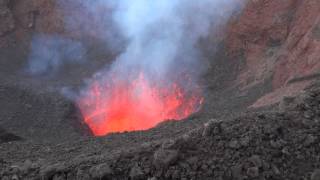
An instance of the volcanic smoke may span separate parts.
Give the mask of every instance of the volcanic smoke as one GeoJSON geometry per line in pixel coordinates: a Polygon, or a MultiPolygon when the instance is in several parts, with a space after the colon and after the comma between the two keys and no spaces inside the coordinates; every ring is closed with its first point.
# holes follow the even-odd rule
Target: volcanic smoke
{"type": "MultiPolygon", "coordinates": [[[[96,136],[104,135],[109,133],[129,131],[144,130],[151,128],[165,120],[180,120],[199,110],[204,100],[201,87],[198,83],[199,77],[205,68],[201,62],[201,54],[197,49],[198,40],[207,36],[209,32],[215,30],[211,27],[222,25],[228,18],[237,4],[235,0],[226,1],[216,0],[203,0],[199,1],[189,0],[133,0],[99,0],[97,1],[81,1],[89,10],[95,12],[94,10],[105,6],[112,10],[112,16],[113,22],[126,42],[124,51],[117,57],[111,65],[101,70],[92,78],[87,86],[81,93],[78,103],[86,122],[96,136]]],[[[108,19],[100,17],[97,9],[96,20],[108,19]]]]}

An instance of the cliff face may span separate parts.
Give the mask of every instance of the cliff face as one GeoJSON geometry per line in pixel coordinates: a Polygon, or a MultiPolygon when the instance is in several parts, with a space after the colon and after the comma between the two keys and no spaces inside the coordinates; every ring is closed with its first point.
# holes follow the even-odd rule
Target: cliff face
{"type": "Polygon", "coordinates": [[[270,104],[278,101],[281,96],[286,95],[292,95],[307,86],[312,79],[318,76],[320,69],[320,1],[316,0],[301,1],[299,0],[250,0],[240,17],[230,25],[227,41],[227,48],[229,53],[235,60],[239,59],[243,60],[238,79],[239,85],[243,88],[247,88],[267,80],[271,80],[273,89],[272,92],[256,102],[254,106],[258,106],[270,104]]]}
{"type": "Polygon", "coordinates": [[[30,0],[26,1],[18,0],[0,0],[0,48],[5,48],[9,46],[13,46],[18,43],[25,42],[29,42],[32,32],[59,32],[63,31],[63,17],[59,13],[55,7],[54,1],[50,0],[30,0]]]}
{"type": "MultiPolygon", "coordinates": [[[[102,34],[106,34],[104,25],[97,23],[93,17],[92,12],[85,8],[81,1],[63,1],[51,0],[0,0],[0,48],[3,47],[14,46],[18,41],[28,43],[32,34],[37,33],[57,34],[71,38],[96,40],[100,38],[102,34]],[[66,17],[71,19],[73,28],[65,25],[66,17]]],[[[107,14],[111,12],[110,10],[101,8],[100,10],[103,15],[107,14]]],[[[103,19],[106,21],[109,19],[103,19]]]]}
{"type": "MultiPolygon", "coordinates": [[[[227,55],[231,57],[235,64],[239,64],[239,73],[236,81],[238,86],[245,90],[267,81],[271,82],[273,91],[257,101],[253,106],[261,106],[271,104],[277,102],[284,95],[293,95],[308,85],[312,79],[319,76],[320,64],[320,0],[314,0],[303,1],[299,0],[248,0],[243,12],[229,23],[228,29],[225,42],[227,51],[227,55]]],[[[63,16],[70,16],[77,17],[76,13],[84,13],[80,6],[74,5],[79,10],[64,14],[57,8],[54,0],[0,0],[0,49],[24,42],[27,48],[34,32],[47,33],[56,33],[63,34],[74,37],[85,34],[92,38],[99,34],[99,26],[90,21],[90,14],[88,14],[88,20],[74,18],[79,27],[71,32],[64,27],[63,16]],[[86,31],[79,33],[76,31],[86,31]]]]}

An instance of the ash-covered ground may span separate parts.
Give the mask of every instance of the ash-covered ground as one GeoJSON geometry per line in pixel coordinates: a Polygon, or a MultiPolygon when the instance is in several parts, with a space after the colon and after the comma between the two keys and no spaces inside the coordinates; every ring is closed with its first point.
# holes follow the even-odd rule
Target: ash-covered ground
{"type": "Polygon", "coordinates": [[[115,134],[97,138],[91,137],[68,141],[56,144],[37,143],[22,139],[4,132],[1,136],[1,172],[2,179],[280,179],[298,179],[305,179],[318,180],[320,176],[319,152],[320,104],[320,83],[316,83],[309,87],[297,97],[287,97],[276,107],[255,112],[244,112],[238,115],[232,116],[217,117],[203,116],[199,113],[183,121],[177,122],[172,121],[163,123],[148,131],[115,134]]]}
{"type": "Polygon", "coordinates": [[[17,76],[3,78],[0,88],[1,94],[0,173],[1,179],[133,179],[261,179],[305,179],[318,180],[320,175],[319,153],[320,83],[316,82],[296,97],[285,97],[280,103],[259,109],[247,109],[255,100],[270,90],[268,83],[262,84],[245,91],[241,90],[230,85],[236,76],[230,73],[237,71],[232,68],[234,64],[225,63],[227,58],[222,49],[211,57],[219,57],[212,69],[203,77],[203,81],[208,82],[206,86],[205,103],[199,112],[182,121],[167,121],[148,131],[120,133],[111,134],[104,137],[93,137],[91,132],[83,121],[75,103],[67,99],[54,89],[47,88],[54,87],[61,83],[46,81],[46,88],[38,88],[44,85],[38,82],[33,82],[32,78],[17,76]]]}
{"type": "MultiPolygon", "coordinates": [[[[110,134],[105,137],[93,137],[92,133],[83,120],[80,112],[75,102],[62,95],[60,89],[67,84],[75,88],[80,87],[82,78],[92,73],[90,67],[72,67],[62,70],[58,77],[51,78],[26,76],[24,72],[18,72],[24,67],[23,54],[17,55],[12,51],[19,51],[20,45],[1,50],[2,63],[9,66],[1,66],[0,95],[0,102],[1,106],[0,113],[1,122],[0,127],[0,155],[0,175],[2,179],[110,179],[145,179],[152,178],[161,179],[180,178],[184,176],[188,179],[193,178],[200,179],[204,176],[214,177],[214,174],[208,175],[202,174],[202,170],[193,170],[193,175],[181,174],[176,177],[170,175],[170,168],[181,168],[179,162],[189,159],[189,156],[199,156],[195,163],[202,164],[200,156],[205,155],[198,148],[203,148],[199,142],[196,149],[190,150],[187,144],[182,147],[170,148],[156,155],[158,160],[154,160],[153,155],[162,143],[182,137],[191,132],[195,132],[211,119],[227,120],[237,116],[242,112],[259,97],[270,90],[267,84],[261,84],[250,90],[243,91],[232,85],[237,72],[235,63],[229,63],[224,47],[215,53],[207,52],[207,58],[216,58],[209,72],[202,77],[203,85],[206,90],[204,104],[200,111],[181,121],[169,121],[159,124],[156,128],[146,131],[110,134]],[[174,153],[174,163],[170,157],[165,163],[165,167],[158,167],[157,161],[172,156],[170,152],[174,153]],[[182,152],[183,148],[187,152],[182,152]]],[[[174,171],[180,173],[189,172],[189,169],[178,169],[174,171]]],[[[92,52],[94,58],[98,59],[96,64],[102,63],[92,52]]],[[[191,140],[187,143],[195,143],[195,140],[191,140]]],[[[207,168],[208,172],[213,171],[207,168]]],[[[211,152],[206,155],[211,156],[211,152]]]]}

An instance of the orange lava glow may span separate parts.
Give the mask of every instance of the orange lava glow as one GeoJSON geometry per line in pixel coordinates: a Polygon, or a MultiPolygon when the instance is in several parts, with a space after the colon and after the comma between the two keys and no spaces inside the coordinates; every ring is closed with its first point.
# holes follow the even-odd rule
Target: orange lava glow
{"type": "Polygon", "coordinates": [[[100,136],[110,133],[130,131],[145,130],[149,129],[155,126],[159,123],[165,120],[182,120],[198,110],[203,100],[199,89],[192,92],[183,88],[176,83],[171,83],[164,88],[147,81],[141,73],[135,80],[130,82],[112,79],[106,84],[102,84],[98,81],[94,82],[90,87],[86,95],[80,99],[79,104],[81,110],[85,121],[95,135],[100,136]]]}

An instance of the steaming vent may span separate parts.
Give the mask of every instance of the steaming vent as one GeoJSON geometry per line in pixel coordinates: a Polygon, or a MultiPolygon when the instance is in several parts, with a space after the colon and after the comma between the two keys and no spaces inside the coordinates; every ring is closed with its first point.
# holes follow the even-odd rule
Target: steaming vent
{"type": "MultiPolygon", "coordinates": [[[[104,41],[107,45],[106,49],[116,52],[120,52],[113,62],[100,69],[92,78],[86,81],[86,85],[78,92],[69,92],[77,103],[83,115],[84,119],[95,135],[104,135],[108,133],[149,129],[166,120],[181,120],[198,111],[204,102],[203,92],[199,80],[207,68],[199,50],[199,40],[207,38],[209,33],[222,32],[222,28],[234,11],[239,9],[242,0],[231,0],[227,1],[215,0],[203,0],[199,1],[189,0],[157,0],[153,1],[147,0],[98,0],[94,1],[78,0],[69,1],[57,0],[58,6],[61,12],[65,12],[65,25],[66,31],[74,32],[89,37],[94,33],[94,38],[104,41]]],[[[36,75],[44,73],[51,69],[54,74],[65,64],[80,64],[90,63],[90,59],[85,56],[86,46],[75,38],[69,39],[56,35],[46,35],[42,34],[34,37],[28,68],[28,72],[36,75]],[[61,53],[63,48],[67,53],[61,53]]]]}
{"type": "Polygon", "coordinates": [[[82,93],[78,101],[86,122],[95,135],[103,135],[114,132],[132,131],[149,129],[166,120],[181,120],[198,111],[204,100],[200,86],[198,82],[200,76],[205,69],[200,61],[201,57],[196,47],[199,39],[206,37],[212,29],[212,24],[218,25],[225,21],[226,10],[235,2],[223,3],[219,0],[202,0],[201,2],[173,0],[150,1],[146,0],[139,0],[135,1],[101,1],[113,10],[113,20],[127,43],[124,50],[109,68],[101,71],[92,79],[88,86],[82,93]]]}

